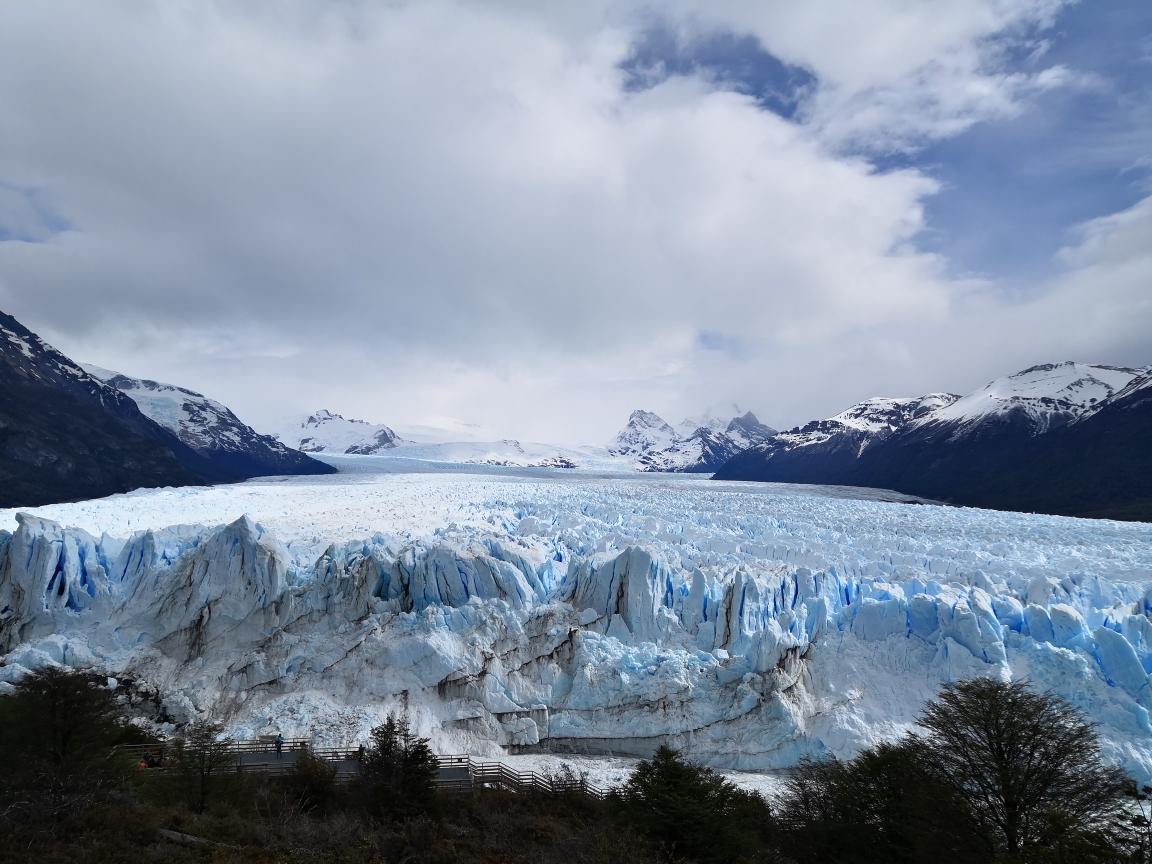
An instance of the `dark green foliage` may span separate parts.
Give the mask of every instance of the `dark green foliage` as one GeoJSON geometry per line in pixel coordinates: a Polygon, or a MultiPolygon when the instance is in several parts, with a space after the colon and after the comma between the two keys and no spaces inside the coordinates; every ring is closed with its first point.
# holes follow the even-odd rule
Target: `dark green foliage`
{"type": "Polygon", "coordinates": [[[372,730],[369,743],[363,750],[360,766],[360,783],[362,790],[373,803],[381,815],[406,816],[436,813],[438,800],[435,791],[435,781],[439,768],[439,763],[429,745],[429,739],[418,737],[412,732],[407,719],[390,714],[384,724],[372,730]]]}
{"type": "Polygon", "coordinates": [[[289,861],[513,864],[630,864],[776,861],[801,864],[1148,864],[1152,839],[1148,794],[1101,764],[1094,732],[1075,711],[1054,697],[983,679],[946,686],[920,717],[925,734],[872,748],[847,761],[803,762],[792,771],[774,814],[761,796],[742,791],[707,768],[693,765],[666,747],[641,764],[621,793],[603,803],[581,794],[577,775],[557,775],[569,792],[558,794],[486,792],[443,796],[433,788],[437,759],[403,719],[392,717],[372,733],[358,784],[336,786],[332,767],[305,750],[283,776],[237,775],[234,755],[218,724],[194,723],[165,748],[166,771],[141,771],[115,759],[115,745],[132,734],[100,679],[52,668],[26,677],[11,696],[0,697],[4,806],[0,813],[0,864],[12,862],[289,861]],[[51,821],[20,818],[31,813],[52,815],[51,821]],[[1015,845],[1003,825],[1016,825],[1015,845]],[[212,841],[179,840],[181,834],[212,841]]]}
{"type": "Polygon", "coordinates": [[[9,817],[52,818],[65,811],[85,808],[118,784],[127,769],[126,760],[115,757],[114,745],[132,740],[134,730],[122,720],[113,692],[107,689],[105,678],[51,666],[29,673],[14,685],[14,693],[0,697],[0,758],[5,769],[0,774],[0,799],[9,817]]]}
{"type": "Polygon", "coordinates": [[[287,774],[285,784],[291,797],[301,809],[307,812],[324,812],[336,795],[336,768],[324,760],[312,754],[310,750],[305,749],[297,752],[297,759],[287,774]]]}
{"type": "Polygon", "coordinates": [[[938,698],[927,705],[918,722],[928,733],[916,742],[923,750],[922,762],[931,775],[965,802],[973,820],[973,826],[985,840],[989,851],[1039,860],[1060,860],[1034,856],[1040,849],[1047,856],[1067,847],[1077,849],[1076,861],[1110,860],[1093,849],[1108,848],[1120,822],[1125,818],[1125,778],[1119,770],[1102,766],[1096,733],[1079,712],[1057,697],[1032,691],[1023,683],[1006,683],[980,678],[944,686],[938,698]]]}
{"type": "Polygon", "coordinates": [[[640,762],[629,781],[615,800],[620,822],[648,838],[663,849],[668,857],[703,862],[732,862],[740,860],[761,860],[767,834],[771,829],[771,816],[767,803],[757,794],[743,791],[708,768],[690,763],[674,750],[662,745],[651,760],[640,762]]]}
{"type": "Polygon", "coordinates": [[[918,719],[926,734],[867,750],[848,762],[805,762],[793,769],[778,811],[783,848],[799,864],[822,862],[894,862],[941,864],[972,862],[1099,862],[1148,861],[1146,836],[1139,833],[1144,823],[1128,803],[1135,790],[1118,770],[1102,766],[1095,732],[1079,713],[1056,697],[1031,691],[1026,684],[975,679],[947,685],[918,719]]]}
{"type": "Polygon", "coordinates": [[[614,826],[599,802],[497,792],[443,798],[441,819],[371,820],[354,810],[331,809],[322,816],[289,810],[258,815],[251,797],[277,781],[271,780],[248,786],[248,801],[238,797],[232,805],[213,804],[201,815],[180,807],[140,806],[131,811],[121,808],[95,809],[60,823],[53,832],[22,829],[6,833],[0,824],[0,864],[191,864],[196,861],[223,864],[526,864],[657,864],[656,856],[645,841],[614,826]],[[181,843],[159,834],[160,829],[205,839],[219,845],[181,843]]]}
{"type": "Polygon", "coordinates": [[[963,802],[925,771],[916,742],[907,740],[898,744],[883,744],[864,751],[852,760],[803,761],[790,771],[777,813],[784,850],[795,862],[843,862],[847,864],[870,862],[931,862],[937,864],[986,861],[986,849],[972,834],[963,802]]]}
{"type": "Polygon", "coordinates": [[[1152,786],[1145,785],[1139,788],[1135,782],[1128,782],[1125,792],[1128,799],[1129,809],[1127,820],[1127,841],[1130,847],[1132,861],[1146,862],[1152,860],[1152,786]]]}

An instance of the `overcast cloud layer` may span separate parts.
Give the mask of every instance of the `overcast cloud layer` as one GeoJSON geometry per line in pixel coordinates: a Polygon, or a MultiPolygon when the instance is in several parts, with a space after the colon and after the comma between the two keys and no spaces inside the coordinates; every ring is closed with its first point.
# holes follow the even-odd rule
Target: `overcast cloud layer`
{"type": "Polygon", "coordinates": [[[867,396],[967,390],[1034,363],[1071,359],[1139,365],[1152,363],[1152,197],[1078,227],[1042,277],[957,276],[944,251],[924,252],[925,204],[941,191],[930,166],[880,167],[979,125],[1020,119],[1045,92],[1104,86],[1081,69],[1043,62],[1045,40],[1060,20],[1062,4],[1045,0],[933,0],[929,2],[715,2],[538,4],[529,2],[311,3],[51,2],[0,5],[0,305],[75,359],[196,389],[226,403],[259,429],[275,429],[285,417],[322,407],[396,427],[439,426],[457,435],[580,443],[605,441],[638,406],[673,420],[733,401],[780,427],[827,415],[867,396]],[[656,31],[683,53],[716,37],[755,41],[797,86],[786,112],[706,66],[637,65],[638,48],[656,31]]]}

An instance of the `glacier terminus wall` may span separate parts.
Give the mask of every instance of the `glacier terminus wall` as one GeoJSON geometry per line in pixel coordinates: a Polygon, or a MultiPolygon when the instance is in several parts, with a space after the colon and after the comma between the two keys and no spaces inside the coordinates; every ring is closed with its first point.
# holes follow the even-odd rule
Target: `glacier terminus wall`
{"type": "Polygon", "coordinates": [[[1145,782],[1152,780],[1152,526],[761,492],[699,481],[470,479],[390,476],[191,490],[162,490],[14,515],[14,530],[0,532],[0,683],[48,662],[95,669],[133,693],[138,710],[162,725],[210,715],[243,737],[277,731],[330,744],[355,744],[390,710],[403,709],[440,750],[484,754],[504,749],[644,755],[667,742],[718,768],[756,769],[788,766],[804,755],[848,754],[911,728],[920,707],[943,682],[977,675],[1028,680],[1069,700],[1098,724],[1108,758],[1145,782]],[[335,499],[382,529],[355,539],[348,534],[367,525],[324,515],[335,499]],[[174,524],[180,514],[201,520],[239,507],[247,513],[212,527],[174,524]]]}

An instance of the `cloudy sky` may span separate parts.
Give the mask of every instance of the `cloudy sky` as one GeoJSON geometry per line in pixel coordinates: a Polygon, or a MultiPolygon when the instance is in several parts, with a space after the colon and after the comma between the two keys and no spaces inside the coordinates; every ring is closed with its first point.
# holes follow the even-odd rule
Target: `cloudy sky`
{"type": "Polygon", "coordinates": [[[470,1],[466,2],[40,0],[0,4],[0,306],[75,359],[193,388],[221,400],[262,431],[320,406],[405,430],[435,426],[451,437],[508,437],[569,443],[605,441],[640,406],[677,420],[734,402],[780,428],[832,413],[868,396],[967,390],[1032,364],[1070,359],[1128,365],[1152,365],[1152,5],[1144,0],[805,0],[470,1]]]}

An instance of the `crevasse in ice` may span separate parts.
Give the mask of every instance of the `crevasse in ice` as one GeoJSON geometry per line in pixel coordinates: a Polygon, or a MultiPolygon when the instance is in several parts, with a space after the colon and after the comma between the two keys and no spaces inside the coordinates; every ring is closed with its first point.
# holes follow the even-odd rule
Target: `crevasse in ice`
{"type": "Polygon", "coordinates": [[[0,680],[13,681],[28,668],[51,662],[98,669],[155,696],[160,719],[180,722],[202,714],[221,718],[239,736],[276,730],[333,744],[355,742],[389,710],[403,707],[440,750],[490,752],[501,746],[644,755],[666,741],[719,768],[784,767],[804,755],[843,755],[911,728],[918,709],[942,682],[976,675],[1026,679],[1071,701],[1099,725],[1107,757],[1141,780],[1152,780],[1152,573],[1151,526],[859,501],[714,491],[701,484],[519,483],[478,482],[482,488],[431,531],[388,533],[316,547],[315,538],[281,540],[247,516],[217,527],[180,526],[98,537],[32,513],[21,515],[15,532],[0,532],[0,680]]]}

